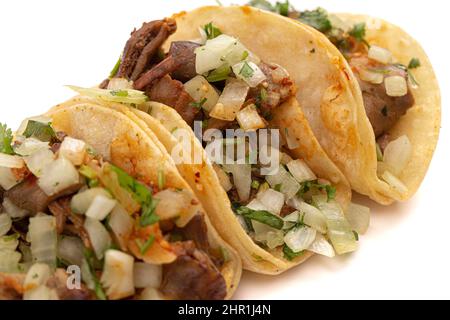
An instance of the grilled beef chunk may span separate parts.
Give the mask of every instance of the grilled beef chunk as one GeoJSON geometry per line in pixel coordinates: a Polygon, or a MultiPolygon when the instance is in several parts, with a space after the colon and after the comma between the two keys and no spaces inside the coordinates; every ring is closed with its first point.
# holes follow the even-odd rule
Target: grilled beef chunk
{"type": "Polygon", "coordinates": [[[386,74],[386,76],[400,76],[407,79],[408,75],[404,70],[393,65],[384,65],[374,62],[364,55],[355,55],[348,60],[359,83],[363,96],[366,113],[373,128],[376,137],[378,138],[391,129],[406,112],[414,105],[415,101],[410,88],[406,95],[401,97],[392,97],[387,95],[384,83],[380,84],[374,84],[360,79],[359,74],[359,70],[369,68],[386,74]]]}
{"type": "Polygon", "coordinates": [[[5,191],[0,185],[0,211],[3,211],[2,206],[1,204],[3,203],[4,195],[5,191]]]}
{"type": "Polygon", "coordinates": [[[56,217],[57,229],[58,234],[65,232],[78,236],[83,242],[84,246],[88,248],[92,248],[89,236],[87,232],[84,228],[84,216],[73,213],[70,207],[70,198],[66,197],[67,198],[62,198],[50,203],[48,207],[50,212],[56,217]],[[68,219],[71,224],[66,223],[68,219]]]}
{"type": "Polygon", "coordinates": [[[131,37],[126,44],[119,69],[116,77],[123,77],[135,81],[149,66],[152,59],[169,36],[176,31],[176,22],[172,19],[165,19],[142,24],[144,25],[141,28],[132,32],[131,37]]]}
{"type": "Polygon", "coordinates": [[[62,191],[55,195],[49,196],[40,188],[37,182],[37,178],[31,175],[25,180],[11,189],[5,192],[4,196],[14,203],[18,207],[25,210],[29,211],[32,215],[36,214],[40,212],[44,212],[50,203],[54,200],[62,196],[69,195],[77,192],[81,188],[81,184],[74,185],[62,191]]]}
{"type": "Polygon", "coordinates": [[[194,51],[199,45],[195,43],[187,41],[180,41],[178,42],[173,42],[168,55],[165,59],[142,75],[134,84],[135,89],[142,90],[151,85],[157,80],[168,74],[171,74],[173,78],[184,82],[196,76],[195,61],[196,57],[194,51]]]}
{"type": "Polygon", "coordinates": [[[182,83],[176,80],[174,80],[168,75],[158,81],[147,90],[147,94],[151,101],[159,102],[174,108],[188,124],[192,124],[199,109],[192,104],[194,101],[190,95],[186,92],[182,83]]]}
{"type": "Polygon", "coordinates": [[[163,281],[161,287],[161,292],[168,297],[173,299],[190,300],[216,300],[225,299],[227,290],[225,280],[219,271],[205,252],[196,248],[194,242],[189,241],[185,242],[179,242],[172,245],[178,257],[174,263],[163,266],[163,281]]]}

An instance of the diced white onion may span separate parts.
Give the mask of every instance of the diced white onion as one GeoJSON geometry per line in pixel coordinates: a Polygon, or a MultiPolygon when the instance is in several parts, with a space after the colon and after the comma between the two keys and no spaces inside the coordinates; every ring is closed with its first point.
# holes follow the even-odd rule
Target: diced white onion
{"type": "Polygon", "coordinates": [[[295,197],[288,201],[288,205],[298,210],[303,216],[303,222],[307,225],[319,232],[323,234],[327,232],[326,218],[322,212],[318,209],[295,197]]]}
{"type": "Polygon", "coordinates": [[[44,167],[42,174],[38,181],[39,186],[46,194],[50,196],[58,193],[59,192],[79,183],[80,180],[79,173],[71,162],[63,157],[61,157],[44,167]]]}
{"type": "Polygon", "coordinates": [[[22,158],[18,156],[5,154],[4,153],[0,153],[0,167],[7,168],[12,168],[19,169],[24,167],[26,165],[25,164],[22,158]]]}
{"type": "Polygon", "coordinates": [[[254,104],[251,104],[246,107],[238,112],[236,116],[238,122],[241,128],[245,131],[253,131],[267,127],[266,126],[266,124],[264,120],[259,114],[254,104]]]}
{"type": "Polygon", "coordinates": [[[281,164],[286,165],[290,162],[293,161],[293,157],[292,159],[288,154],[282,152],[281,154],[280,152],[280,162],[281,164]]]}
{"type": "Polygon", "coordinates": [[[19,180],[13,172],[11,168],[0,167],[0,185],[4,190],[8,190],[12,188],[20,182],[20,178],[19,180]]]}
{"type": "Polygon", "coordinates": [[[29,300],[27,301],[34,300],[38,301],[55,300],[59,300],[58,294],[57,293],[55,289],[52,289],[44,285],[42,285],[38,287],[28,291],[24,292],[23,299],[24,300],[29,300]]]}
{"type": "Polygon", "coordinates": [[[233,65],[232,69],[237,78],[242,80],[247,83],[250,87],[255,88],[261,83],[266,80],[266,76],[256,64],[252,62],[244,61],[233,65]],[[248,71],[248,74],[245,72],[248,71]]]}
{"type": "Polygon", "coordinates": [[[81,267],[82,261],[84,257],[84,246],[80,238],[67,236],[63,236],[59,239],[58,244],[57,253],[57,257],[73,265],[76,265],[81,267]]]}
{"type": "Polygon", "coordinates": [[[392,53],[388,50],[384,48],[378,47],[380,46],[371,45],[371,46],[368,53],[368,57],[371,59],[384,64],[388,64],[392,62],[392,53]]]}
{"type": "Polygon", "coordinates": [[[217,103],[219,99],[219,95],[216,89],[202,76],[198,75],[184,84],[184,87],[187,93],[197,102],[205,101],[202,106],[205,111],[210,112],[217,103]]]}
{"type": "Polygon", "coordinates": [[[33,153],[29,156],[25,157],[24,160],[28,168],[36,177],[40,177],[45,167],[54,161],[54,155],[52,151],[48,149],[44,148],[33,153]]]}
{"type": "Polygon", "coordinates": [[[29,215],[29,211],[28,213],[27,210],[22,209],[16,206],[12,201],[7,198],[4,198],[2,205],[3,208],[6,212],[12,219],[16,219],[23,218],[29,215]]]}
{"type": "Polygon", "coordinates": [[[18,272],[19,264],[21,257],[22,257],[20,253],[16,251],[6,250],[0,250],[0,272],[11,273],[13,273],[18,272]]]}
{"type": "Polygon", "coordinates": [[[302,183],[308,181],[312,181],[317,179],[317,177],[314,173],[304,161],[300,159],[290,161],[287,165],[288,170],[297,181],[297,182],[302,183]]]}
{"type": "Polygon", "coordinates": [[[93,202],[96,197],[101,196],[106,197],[111,199],[111,195],[105,189],[98,187],[94,188],[88,189],[80,192],[71,198],[71,209],[74,213],[81,214],[85,214],[91,206],[93,202]]]}
{"type": "Polygon", "coordinates": [[[234,121],[238,112],[241,108],[245,101],[247,97],[249,89],[249,86],[244,82],[230,77],[216,104],[210,112],[210,116],[214,118],[223,120],[228,121],[234,121]]]}
{"type": "Polygon", "coordinates": [[[331,258],[335,257],[335,252],[332,246],[325,237],[321,234],[317,234],[315,240],[308,249],[308,251],[324,256],[331,258]]]}
{"type": "Polygon", "coordinates": [[[159,201],[157,206],[155,212],[162,220],[167,220],[180,217],[183,212],[183,210],[189,206],[188,200],[185,194],[181,192],[174,190],[170,189],[166,189],[154,195],[154,198],[159,201]]]}
{"type": "Polygon", "coordinates": [[[236,187],[240,200],[244,202],[248,200],[250,196],[252,179],[251,176],[251,166],[246,164],[230,164],[232,165],[225,164],[223,166],[226,171],[232,174],[234,186],[236,187]]]}
{"type": "Polygon", "coordinates": [[[98,259],[102,259],[106,250],[111,246],[112,241],[110,236],[107,230],[100,221],[86,217],[84,224],[84,228],[85,228],[89,236],[90,241],[93,247],[95,253],[98,259]]]}
{"type": "Polygon", "coordinates": [[[357,233],[362,235],[366,233],[369,227],[370,223],[370,208],[353,203],[351,203],[348,208],[346,215],[346,217],[351,226],[357,233]]]}
{"type": "Polygon", "coordinates": [[[384,79],[384,77],[383,73],[371,71],[364,69],[360,69],[358,72],[361,79],[361,80],[372,83],[373,84],[379,84],[383,83],[384,79]]]}
{"type": "Polygon", "coordinates": [[[261,204],[267,208],[267,211],[271,212],[271,213],[276,215],[280,215],[281,210],[284,205],[285,198],[284,194],[283,194],[272,189],[269,189],[265,191],[257,194],[257,198],[261,203],[261,204]]]}
{"type": "Polygon", "coordinates": [[[235,41],[231,47],[230,46],[230,50],[225,57],[225,61],[230,65],[232,66],[243,60],[246,55],[247,55],[246,60],[258,64],[261,60],[251,52],[239,41],[235,41]]]}
{"type": "Polygon", "coordinates": [[[108,250],[105,254],[105,260],[103,272],[101,279],[101,283],[106,289],[106,293],[109,299],[114,300],[122,299],[130,296],[135,293],[134,282],[133,278],[134,258],[129,255],[117,250],[108,250]]]}
{"type": "Polygon", "coordinates": [[[67,159],[72,162],[73,165],[78,166],[82,164],[84,160],[86,153],[86,143],[83,141],[69,137],[66,137],[63,141],[60,148],[59,153],[61,155],[67,159]]]}
{"type": "Polygon", "coordinates": [[[275,174],[265,176],[267,182],[269,183],[272,188],[276,188],[279,185],[281,185],[281,191],[286,197],[286,199],[290,199],[296,195],[300,189],[301,186],[283,166],[281,166],[276,170],[275,174]]]}
{"type": "Polygon", "coordinates": [[[140,300],[164,300],[163,296],[161,294],[157,289],[150,287],[143,290],[139,297],[140,300]]]}
{"type": "Polygon", "coordinates": [[[97,195],[94,199],[92,203],[86,213],[86,216],[96,220],[100,221],[104,220],[117,204],[117,201],[108,197],[106,197],[102,195],[97,195]]]}
{"type": "Polygon", "coordinates": [[[7,234],[11,228],[12,226],[12,222],[11,218],[8,214],[4,213],[1,213],[0,216],[0,236],[3,236],[7,234]]]}
{"type": "Polygon", "coordinates": [[[32,290],[38,287],[46,284],[49,279],[51,275],[51,270],[49,266],[47,264],[43,263],[34,263],[30,268],[25,278],[24,285],[24,290],[27,291],[32,290]]]}
{"type": "Polygon", "coordinates": [[[229,176],[228,175],[219,165],[215,164],[213,166],[220,183],[222,187],[226,192],[230,191],[233,187],[229,176]]]}
{"type": "Polygon", "coordinates": [[[289,132],[289,128],[285,128],[285,133],[284,137],[286,140],[287,146],[289,150],[293,150],[299,148],[300,146],[298,138],[294,135],[289,132]]]}
{"type": "Polygon", "coordinates": [[[409,139],[405,134],[397,139],[389,143],[385,149],[383,161],[394,170],[392,173],[399,176],[411,160],[412,156],[413,148],[411,143],[409,139]]]}
{"type": "Polygon", "coordinates": [[[48,142],[44,142],[39,140],[35,138],[30,137],[23,140],[18,146],[14,147],[14,152],[22,156],[29,156],[40,150],[44,149],[49,149],[50,147],[48,142]]]}
{"type": "Polygon", "coordinates": [[[328,201],[324,198],[314,197],[313,201],[318,205],[320,210],[325,216],[327,220],[328,236],[337,254],[340,255],[355,251],[358,247],[358,243],[351,227],[347,220],[346,220],[342,209],[336,201],[328,201]]]}
{"type": "Polygon", "coordinates": [[[129,80],[128,80],[125,78],[112,78],[111,80],[110,78],[107,88],[109,90],[118,90],[129,89],[133,89],[133,81],[129,80]]]}
{"type": "Polygon", "coordinates": [[[236,39],[227,35],[222,34],[217,37],[213,39],[208,40],[205,45],[200,47],[195,50],[196,58],[196,70],[197,74],[205,74],[205,73],[218,68],[224,64],[225,58],[230,51],[233,46],[237,41],[236,39]]]}
{"type": "Polygon", "coordinates": [[[119,204],[117,204],[111,213],[108,223],[112,231],[116,238],[119,243],[122,250],[127,250],[128,240],[133,230],[134,221],[126,210],[119,204]]]}
{"type": "Polygon", "coordinates": [[[255,233],[255,240],[266,245],[271,249],[274,249],[284,244],[284,235],[282,230],[278,230],[257,221],[252,221],[252,225],[255,233]]]}
{"type": "Polygon", "coordinates": [[[293,251],[297,253],[305,250],[309,248],[316,238],[316,232],[314,229],[307,227],[300,227],[292,230],[287,233],[284,238],[284,241],[289,248],[293,251]]]}
{"type": "Polygon", "coordinates": [[[387,95],[391,97],[401,97],[405,96],[408,92],[408,86],[407,82],[405,78],[401,76],[392,76],[385,78],[384,83],[385,81],[385,86],[387,95]]]}
{"type": "Polygon", "coordinates": [[[19,241],[13,236],[3,236],[1,237],[0,238],[0,250],[4,250],[15,251],[17,248],[19,244],[19,241]]]}
{"type": "Polygon", "coordinates": [[[31,218],[27,237],[31,244],[31,250],[34,261],[48,264],[51,266],[56,266],[57,244],[57,240],[56,221],[55,217],[46,215],[38,215],[38,216],[31,218]]]}
{"type": "Polygon", "coordinates": [[[389,171],[385,171],[382,175],[382,179],[390,185],[391,187],[395,189],[399,192],[403,194],[407,194],[408,192],[409,191],[407,186],[399,179],[393,174],[389,171]]]}
{"type": "Polygon", "coordinates": [[[145,288],[150,287],[155,288],[159,288],[161,284],[162,280],[162,266],[149,264],[148,263],[136,262],[134,265],[134,286],[137,288],[145,288]]]}

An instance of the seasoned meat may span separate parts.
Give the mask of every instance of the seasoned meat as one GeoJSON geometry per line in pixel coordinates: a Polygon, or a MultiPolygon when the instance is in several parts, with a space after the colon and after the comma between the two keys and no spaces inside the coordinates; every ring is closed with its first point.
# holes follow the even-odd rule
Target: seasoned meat
{"type": "Polygon", "coordinates": [[[191,300],[220,300],[226,297],[227,290],[225,281],[222,275],[205,252],[197,249],[191,240],[186,242],[179,242],[172,245],[178,257],[174,263],[163,266],[163,281],[161,287],[161,292],[165,295],[172,299],[191,300]]]}
{"type": "Polygon", "coordinates": [[[60,235],[63,231],[78,236],[82,240],[85,247],[92,248],[88,233],[84,228],[84,217],[80,215],[73,213],[70,207],[70,198],[66,197],[55,201],[49,204],[49,210],[56,218],[57,226],[57,230],[60,235]],[[66,224],[67,220],[73,224],[66,224]]]}
{"type": "Polygon", "coordinates": [[[192,104],[194,101],[190,95],[186,92],[182,83],[176,80],[174,80],[168,75],[158,81],[152,86],[146,92],[150,100],[162,103],[174,108],[188,124],[192,124],[193,120],[194,120],[196,115],[200,110],[192,104]]]}
{"type": "Polygon", "coordinates": [[[156,80],[160,79],[166,75],[171,74],[174,79],[184,82],[196,76],[195,61],[195,50],[199,45],[195,43],[187,41],[180,41],[178,42],[173,42],[168,55],[165,59],[142,75],[134,84],[135,89],[142,90],[153,84],[156,80]]]}
{"type": "Polygon", "coordinates": [[[37,182],[37,178],[34,176],[30,176],[22,182],[11,189],[5,192],[4,196],[13,202],[17,206],[28,211],[33,214],[36,214],[40,212],[45,212],[49,203],[58,198],[63,196],[72,194],[76,192],[81,188],[81,184],[74,185],[52,196],[48,196],[39,186],[37,182]]]}
{"type": "Polygon", "coordinates": [[[378,145],[379,145],[382,152],[384,153],[385,150],[388,145],[391,141],[391,136],[388,134],[384,134],[378,138],[377,141],[378,145]]]}
{"type": "Polygon", "coordinates": [[[209,249],[209,245],[207,233],[207,226],[205,222],[204,216],[200,215],[197,215],[191,219],[191,220],[185,227],[181,229],[183,235],[186,240],[190,240],[194,242],[197,248],[206,251],[209,249]]]}
{"type": "Polygon", "coordinates": [[[195,49],[199,47],[200,45],[196,43],[188,41],[177,41],[172,43],[169,53],[177,63],[178,67],[171,73],[171,77],[182,82],[185,82],[193,78],[197,75],[195,64],[196,60],[195,49]]]}
{"type": "Polygon", "coordinates": [[[0,211],[2,211],[2,205],[1,205],[3,202],[5,190],[0,186],[0,211]]]}
{"type": "Polygon", "coordinates": [[[149,67],[149,64],[158,50],[170,35],[176,31],[176,22],[172,19],[165,19],[146,23],[138,30],[133,31],[130,38],[127,42],[123,53],[121,63],[116,77],[124,77],[134,81],[149,67]]]}
{"type": "Polygon", "coordinates": [[[25,274],[10,274],[0,273],[0,300],[21,300],[23,295],[23,283],[25,279],[25,274]]]}
{"type": "Polygon", "coordinates": [[[356,55],[349,59],[349,62],[359,83],[362,92],[366,113],[373,128],[376,138],[380,137],[396,124],[399,119],[414,105],[415,101],[410,88],[406,95],[401,97],[391,97],[387,95],[384,83],[380,84],[373,84],[369,82],[361,80],[359,76],[359,70],[364,69],[373,69],[386,74],[385,76],[401,76],[407,79],[407,73],[394,65],[385,66],[368,59],[366,55],[356,55]]]}

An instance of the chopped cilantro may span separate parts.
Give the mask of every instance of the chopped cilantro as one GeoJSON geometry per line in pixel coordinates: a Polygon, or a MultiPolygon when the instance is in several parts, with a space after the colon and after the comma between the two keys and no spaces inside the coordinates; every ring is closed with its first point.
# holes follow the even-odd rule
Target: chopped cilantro
{"type": "Polygon", "coordinates": [[[11,145],[12,143],[13,137],[11,129],[7,128],[7,124],[1,124],[0,122],[0,153],[8,154],[10,155],[14,154],[14,152],[11,145]]]}
{"type": "Polygon", "coordinates": [[[260,185],[260,182],[256,180],[253,180],[251,184],[251,188],[256,190],[259,189],[260,185]]]}
{"type": "Polygon", "coordinates": [[[239,73],[239,75],[240,75],[245,78],[250,78],[254,75],[254,71],[252,67],[251,67],[247,61],[245,61],[239,73]]]}
{"type": "Polygon", "coordinates": [[[352,29],[352,30],[349,31],[349,35],[353,37],[358,41],[361,42],[365,42],[366,30],[366,23],[362,22],[364,23],[359,23],[354,25],[352,29]]]}
{"type": "Polygon", "coordinates": [[[254,220],[269,226],[278,230],[282,229],[284,225],[284,221],[279,217],[267,211],[261,210],[253,210],[243,206],[237,208],[236,213],[239,215],[243,216],[245,218],[250,220],[254,220]]]}
{"type": "Polygon", "coordinates": [[[190,103],[190,107],[191,106],[198,109],[202,109],[205,103],[207,102],[207,98],[203,98],[202,100],[198,102],[194,102],[190,103]]]}
{"type": "Polygon", "coordinates": [[[305,11],[300,13],[299,20],[304,23],[314,28],[323,33],[330,31],[332,29],[332,25],[331,22],[328,17],[328,13],[325,9],[321,8],[317,8],[317,9],[310,11],[305,11]]]}
{"type": "Polygon", "coordinates": [[[275,184],[274,190],[278,192],[281,192],[282,184],[281,183],[276,185],[275,184]]]}
{"type": "Polygon", "coordinates": [[[139,239],[136,239],[136,243],[139,249],[141,254],[144,255],[145,255],[153,244],[155,240],[155,236],[154,235],[150,235],[149,239],[143,244],[142,243],[139,239]]]}
{"type": "Polygon", "coordinates": [[[114,78],[117,74],[119,70],[121,64],[122,56],[120,56],[115,65],[111,71],[109,76],[109,80],[110,79],[114,78]]]}
{"type": "Polygon", "coordinates": [[[52,140],[52,139],[56,137],[56,135],[50,123],[45,123],[33,120],[29,120],[27,124],[27,126],[23,134],[26,138],[34,137],[35,138],[44,142],[48,142],[52,140]]]}
{"type": "Polygon", "coordinates": [[[295,252],[285,244],[283,247],[283,250],[284,258],[290,261],[291,261],[298,257],[303,255],[304,253],[304,251],[301,251],[297,253],[295,252]]]}
{"type": "Polygon", "coordinates": [[[128,97],[129,94],[127,90],[111,90],[110,93],[112,96],[124,97],[128,97]]]}
{"type": "Polygon", "coordinates": [[[353,231],[353,235],[354,235],[356,241],[359,241],[359,234],[355,231],[353,231]]]}
{"type": "Polygon", "coordinates": [[[274,8],[270,2],[266,0],[253,0],[249,2],[248,5],[253,7],[268,11],[275,11],[274,8]]]}
{"type": "Polygon", "coordinates": [[[213,39],[217,37],[222,34],[221,30],[215,26],[214,26],[212,22],[211,22],[207,24],[203,28],[205,32],[208,40],[213,39]]]}
{"type": "Polygon", "coordinates": [[[160,219],[158,215],[156,215],[155,210],[157,205],[159,201],[152,197],[152,193],[149,188],[144,185],[140,183],[121,169],[115,166],[111,165],[112,169],[117,175],[120,186],[125,189],[132,194],[137,201],[141,204],[141,209],[140,226],[145,227],[157,223],[160,219]]]}
{"type": "Polygon", "coordinates": [[[413,69],[417,68],[421,66],[421,63],[419,59],[417,58],[412,58],[408,65],[408,69],[413,69]]]}
{"type": "Polygon", "coordinates": [[[303,195],[311,190],[316,189],[320,191],[326,191],[328,199],[328,201],[335,199],[336,195],[336,188],[331,185],[325,184],[321,184],[316,180],[312,181],[307,181],[301,184],[301,188],[299,192],[299,196],[303,196],[303,195]]]}
{"type": "Polygon", "coordinates": [[[227,64],[225,64],[220,67],[210,72],[208,76],[206,77],[207,81],[212,83],[221,81],[226,80],[231,72],[231,69],[229,65],[227,64]]]}
{"type": "Polygon", "coordinates": [[[279,14],[288,18],[289,14],[290,5],[288,0],[284,1],[286,2],[276,2],[275,7],[275,11],[279,14]]]}
{"type": "Polygon", "coordinates": [[[107,300],[107,297],[101,284],[100,280],[99,280],[95,271],[95,258],[93,254],[92,250],[85,249],[84,252],[84,259],[86,262],[89,269],[90,276],[91,276],[94,283],[94,290],[96,295],[99,300],[107,300]]]}

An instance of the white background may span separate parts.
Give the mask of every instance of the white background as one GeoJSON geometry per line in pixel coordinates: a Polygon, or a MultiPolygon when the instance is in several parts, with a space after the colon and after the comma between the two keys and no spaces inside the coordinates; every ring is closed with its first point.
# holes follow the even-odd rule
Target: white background
{"type": "MultiPolygon", "coordinates": [[[[370,206],[373,212],[370,232],[361,239],[361,249],[353,255],[334,259],[315,257],[303,265],[281,276],[274,278],[245,273],[235,299],[315,299],[351,298],[356,299],[450,298],[450,210],[449,205],[450,191],[448,165],[450,153],[447,106],[449,102],[450,80],[448,40],[449,7],[447,1],[429,0],[414,1],[372,0],[308,1],[290,1],[301,9],[312,9],[319,5],[331,11],[337,11],[372,14],[389,20],[404,28],[421,42],[431,58],[439,78],[443,97],[443,118],[440,142],[429,172],[417,195],[408,202],[383,208],[359,196],[355,196],[356,200],[370,206]]],[[[140,26],[142,22],[161,18],[176,12],[207,4],[215,4],[215,0],[181,1],[169,0],[149,1],[101,1],[85,0],[63,1],[2,1],[0,11],[0,64],[3,75],[0,79],[1,121],[16,129],[23,117],[41,113],[73,95],[63,84],[90,86],[105,78],[116,61],[132,29],[140,26]]],[[[222,3],[244,3],[238,0],[228,1],[222,3]]]]}

